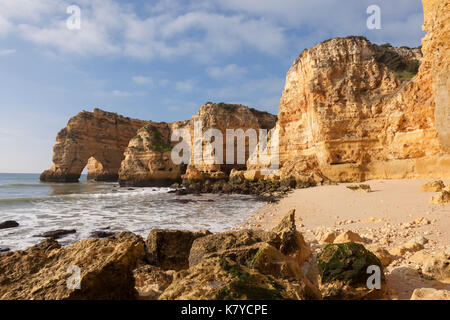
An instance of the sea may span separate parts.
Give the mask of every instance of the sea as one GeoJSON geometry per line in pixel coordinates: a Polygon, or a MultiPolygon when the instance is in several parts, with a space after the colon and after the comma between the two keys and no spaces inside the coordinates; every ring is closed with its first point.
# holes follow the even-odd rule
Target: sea
{"type": "Polygon", "coordinates": [[[8,248],[12,250],[21,250],[41,242],[44,238],[40,236],[44,232],[62,229],[75,229],[76,233],[71,234],[58,240],[62,245],[68,245],[80,240],[91,237],[92,232],[99,231],[121,232],[130,231],[140,235],[145,238],[152,229],[174,229],[195,231],[206,230],[213,232],[225,232],[248,220],[264,203],[252,196],[244,195],[230,195],[208,194],[180,196],[169,192],[171,188],[122,188],[116,183],[110,183],[87,181],[86,175],[82,175],[79,183],[45,183],[39,181],[39,174],[22,174],[0,173],[0,223],[9,220],[17,221],[20,225],[14,228],[0,229],[0,248],[8,248]]]}

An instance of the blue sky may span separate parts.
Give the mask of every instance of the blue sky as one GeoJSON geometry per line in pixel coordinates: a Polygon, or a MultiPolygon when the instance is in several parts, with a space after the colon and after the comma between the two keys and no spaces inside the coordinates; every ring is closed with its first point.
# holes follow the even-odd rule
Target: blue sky
{"type": "Polygon", "coordinates": [[[301,51],[331,37],[353,35],[364,35],[372,42],[414,47],[421,44],[423,17],[421,0],[199,0],[195,1],[161,0],[150,1],[86,0],[0,0],[0,151],[0,172],[39,172],[50,167],[52,149],[56,133],[65,126],[69,118],[82,110],[91,110],[96,107],[135,118],[166,122],[188,119],[207,101],[238,103],[276,113],[284,84],[285,73],[301,51]],[[367,7],[374,4],[381,7],[381,30],[370,30],[366,27],[367,7]],[[69,5],[78,5],[81,9],[81,30],[69,30],[66,26],[67,15],[66,10],[69,5]]]}

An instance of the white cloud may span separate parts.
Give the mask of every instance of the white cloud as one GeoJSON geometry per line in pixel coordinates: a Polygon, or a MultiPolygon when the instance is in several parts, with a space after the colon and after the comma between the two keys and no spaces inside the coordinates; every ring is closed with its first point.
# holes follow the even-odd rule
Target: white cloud
{"type": "Polygon", "coordinates": [[[192,92],[195,86],[194,81],[192,80],[186,80],[182,81],[176,82],[176,89],[183,92],[192,92]]]}
{"type": "Polygon", "coordinates": [[[36,1],[28,0],[0,0],[0,26],[3,33],[23,38],[38,45],[55,49],[62,52],[84,55],[106,55],[129,56],[141,59],[168,58],[184,55],[192,55],[201,61],[209,60],[215,55],[232,54],[243,48],[248,48],[272,54],[274,47],[283,48],[286,43],[283,29],[261,18],[250,18],[239,13],[228,15],[216,12],[206,12],[203,5],[185,5],[179,2],[175,9],[170,8],[167,1],[159,1],[144,15],[131,5],[111,0],[79,0],[75,2],[81,6],[81,30],[68,30],[66,26],[67,15],[65,10],[71,2],[67,1],[47,0],[36,1]]]}
{"type": "Polygon", "coordinates": [[[16,53],[16,49],[0,49],[0,56],[4,56],[11,55],[16,53]]]}
{"type": "Polygon", "coordinates": [[[117,98],[126,98],[139,96],[143,96],[147,95],[147,93],[143,91],[131,91],[115,89],[110,91],[106,90],[96,90],[94,94],[100,97],[105,98],[112,98],[110,97],[117,98]]]}
{"type": "Polygon", "coordinates": [[[159,85],[164,87],[165,86],[166,86],[171,82],[167,79],[159,79],[158,82],[159,85]]]}
{"type": "MultiPolygon", "coordinates": [[[[232,12],[244,13],[255,18],[263,17],[276,25],[284,27],[298,34],[302,33],[308,35],[300,39],[305,42],[315,44],[320,41],[330,37],[365,34],[372,39],[390,38],[393,44],[401,45],[405,43],[411,43],[420,44],[420,39],[424,36],[421,27],[423,22],[422,5],[421,0],[348,0],[344,1],[334,0],[280,0],[276,1],[268,0],[230,0],[226,1],[214,0],[217,6],[232,12]],[[374,4],[380,6],[383,29],[370,32],[365,25],[368,15],[366,11],[367,7],[374,4]],[[422,17],[422,21],[416,19],[417,14],[422,17]]],[[[296,40],[294,35],[290,40],[296,40]]]]}
{"type": "Polygon", "coordinates": [[[247,100],[246,104],[252,107],[262,108],[271,112],[276,112],[278,107],[285,81],[283,78],[271,77],[266,78],[252,79],[247,79],[243,82],[236,83],[231,86],[222,87],[218,89],[207,90],[207,93],[212,101],[238,102],[242,103],[247,100]]]}
{"type": "Polygon", "coordinates": [[[221,80],[226,80],[239,78],[246,74],[247,70],[245,68],[237,66],[236,64],[230,64],[223,67],[211,67],[207,68],[207,72],[210,77],[221,80]]]}
{"type": "Polygon", "coordinates": [[[133,76],[132,79],[133,82],[139,85],[152,85],[153,83],[153,79],[149,77],[143,76],[133,76]]]}
{"type": "Polygon", "coordinates": [[[118,97],[128,97],[134,95],[131,92],[119,90],[114,90],[111,92],[113,96],[118,97]]]}
{"type": "Polygon", "coordinates": [[[194,1],[162,0],[143,5],[145,9],[139,9],[128,2],[123,2],[116,0],[0,0],[0,36],[10,35],[23,38],[36,44],[62,52],[81,55],[102,55],[125,56],[141,59],[170,58],[189,55],[205,63],[210,63],[225,55],[232,55],[245,49],[249,49],[272,55],[286,54],[286,49],[295,50],[302,46],[309,46],[330,37],[354,34],[369,34],[371,39],[382,39],[389,38],[393,44],[419,42],[422,35],[420,21],[415,17],[420,9],[420,0],[350,0],[346,1],[330,0],[278,0],[234,0],[194,1]],[[366,27],[366,7],[371,4],[379,4],[382,10],[383,29],[376,32],[369,32],[366,27]],[[70,31],[66,27],[66,8],[74,2],[81,7],[82,19],[81,30],[70,31]]]}

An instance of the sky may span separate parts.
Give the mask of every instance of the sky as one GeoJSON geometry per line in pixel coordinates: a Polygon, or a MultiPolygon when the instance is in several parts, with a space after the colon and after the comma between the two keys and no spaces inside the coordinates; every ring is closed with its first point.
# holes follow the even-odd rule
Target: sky
{"type": "Polygon", "coordinates": [[[296,57],[304,50],[332,37],[355,35],[363,35],[376,44],[389,43],[396,46],[418,47],[423,37],[423,8],[420,0],[173,0],[0,0],[0,172],[39,173],[51,166],[52,147],[57,133],[71,117],[83,110],[101,109],[140,119],[169,122],[188,119],[207,101],[218,102],[239,103],[276,114],[284,85],[285,76],[296,57]],[[366,9],[371,5],[379,5],[382,29],[369,29],[366,22],[370,15],[366,9]],[[67,12],[68,7],[74,5],[80,8],[80,28],[73,28],[73,11],[67,12]]]}

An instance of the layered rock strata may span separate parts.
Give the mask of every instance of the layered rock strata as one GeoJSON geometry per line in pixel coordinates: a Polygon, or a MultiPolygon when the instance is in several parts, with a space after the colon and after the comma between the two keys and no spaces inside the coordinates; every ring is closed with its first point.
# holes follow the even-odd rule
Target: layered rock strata
{"type": "Polygon", "coordinates": [[[53,157],[54,165],[40,176],[43,181],[77,182],[80,173],[87,164],[90,178],[100,180],[117,180],[118,174],[122,185],[150,186],[155,185],[167,185],[182,178],[189,184],[193,181],[215,181],[228,178],[232,169],[247,170],[243,174],[246,180],[264,179],[275,180],[293,179],[321,183],[327,180],[344,182],[374,179],[392,179],[433,177],[450,178],[450,167],[449,42],[449,1],[424,0],[425,30],[427,34],[423,41],[423,59],[419,48],[394,48],[389,45],[374,45],[363,37],[352,37],[331,39],[301,53],[289,70],[280,104],[278,117],[239,105],[206,103],[190,120],[168,124],[135,120],[97,110],[92,113],[83,112],[70,120],[68,126],[58,134],[53,157]],[[225,149],[227,129],[255,130],[258,135],[260,129],[268,130],[275,127],[279,134],[270,136],[269,145],[277,144],[280,169],[274,174],[262,177],[260,171],[265,166],[253,161],[251,154],[259,154],[247,137],[241,148],[233,138],[233,156],[225,149]],[[170,151],[176,144],[170,138],[175,129],[185,129],[190,135],[191,158],[188,165],[173,164],[170,151]],[[196,139],[196,123],[201,123],[201,134],[210,129],[216,129],[224,136],[222,153],[208,149],[216,138],[196,139]],[[237,150],[244,150],[243,161],[238,161],[237,150]],[[209,160],[219,159],[222,163],[213,163],[209,160]]]}
{"type": "Polygon", "coordinates": [[[446,151],[450,153],[450,1],[446,0],[423,0],[424,16],[425,20],[423,28],[427,33],[423,41],[424,62],[426,70],[432,74],[432,85],[435,105],[434,116],[437,130],[439,134],[439,138],[446,151]]]}
{"type": "MultiPolygon", "coordinates": [[[[424,60],[417,74],[410,80],[420,60],[415,50],[393,48],[388,45],[378,46],[361,37],[336,38],[324,42],[311,49],[304,51],[294,63],[287,74],[285,87],[280,104],[278,121],[280,169],[277,176],[298,176],[319,172],[334,181],[357,181],[379,178],[412,178],[437,176],[448,177],[450,173],[450,157],[446,144],[446,132],[449,121],[445,121],[449,107],[444,101],[435,111],[435,100],[444,100],[449,87],[439,80],[440,86],[433,84],[436,78],[430,62],[430,42],[442,42],[428,35],[424,42],[424,60]],[[442,97],[436,97],[437,90],[442,97]]],[[[439,50],[442,61],[445,54],[439,50]]]]}
{"type": "Polygon", "coordinates": [[[55,300],[94,299],[133,299],[136,295],[133,271],[141,260],[145,258],[144,242],[142,238],[129,232],[125,232],[104,240],[92,239],[83,240],[72,245],[63,248],[53,239],[46,240],[37,245],[22,251],[10,252],[0,255],[0,299],[4,300],[21,299],[55,300]]]}
{"type": "Polygon", "coordinates": [[[203,181],[207,179],[226,179],[232,169],[245,169],[247,160],[250,154],[249,139],[244,139],[243,145],[239,147],[238,139],[233,141],[231,147],[234,154],[232,163],[227,164],[227,153],[226,142],[227,130],[242,130],[243,133],[252,128],[258,137],[259,129],[269,130],[275,126],[276,116],[240,105],[206,103],[200,107],[199,111],[190,120],[171,123],[151,123],[138,130],[136,136],[132,138],[125,152],[125,157],[119,172],[119,180],[121,185],[132,186],[168,186],[175,182],[179,182],[183,177],[187,183],[194,181],[203,181]],[[172,158],[172,149],[181,142],[188,144],[190,155],[186,163],[176,164],[172,158]],[[209,140],[205,137],[209,129],[215,129],[222,137],[221,149],[223,148],[221,158],[208,151],[208,147],[214,143],[214,137],[209,140]],[[179,140],[172,141],[172,135],[177,129],[180,133],[183,129],[188,134],[179,140]],[[238,161],[238,149],[243,151],[243,161],[238,161]]]}
{"type": "Polygon", "coordinates": [[[202,180],[206,178],[221,178],[228,177],[232,169],[246,170],[246,163],[249,158],[250,154],[253,150],[249,136],[243,136],[252,132],[258,140],[260,136],[260,128],[267,132],[275,126],[277,117],[266,112],[263,112],[241,105],[218,103],[220,104],[207,103],[199,109],[198,113],[191,118],[190,125],[192,151],[190,164],[184,177],[185,179],[202,180]],[[222,139],[222,154],[215,154],[208,150],[209,145],[213,143],[216,138],[208,139],[203,136],[208,133],[208,129],[215,129],[220,132],[222,139]],[[202,132],[203,138],[199,139],[199,136],[195,134],[195,129],[196,123],[200,123],[202,127],[202,132]],[[199,143],[201,145],[197,150],[196,147],[199,143]],[[237,136],[242,133],[241,139],[237,136]]]}
{"type": "Polygon", "coordinates": [[[185,166],[176,164],[172,161],[171,152],[176,143],[171,141],[171,134],[176,129],[183,129],[189,125],[188,121],[170,123],[156,123],[152,122],[139,129],[136,134],[129,142],[124,154],[125,158],[122,162],[119,172],[119,182],[121,186],[168,186],[181,179],[181,176],[185,170],[185,166]]]}
{"type": "Polygon", "coordinates": [[[92,113],[84,111],[71,118],[66,127],[59,132],[56,138],[56,144],[53,149],[53,164],[51,169],[47,170],[42,173],[40,179],[43,181],[56,182],[77,182],[84,168],[88,166],[89,171],[88,174],[89,178],[101,181],[116,181],[118,177],[118,172],[124,156],[124,152],[131,138],[135,136],[138,129],[144,126],[148,122],[140,120],[127,118],[114,113],[106,112],[99,109],[94,109],[92,113]]]}

